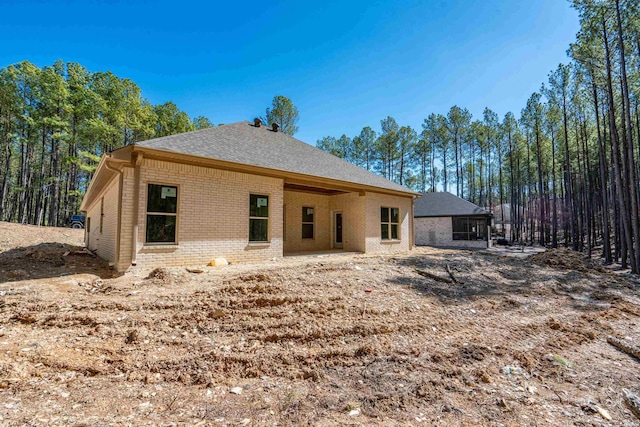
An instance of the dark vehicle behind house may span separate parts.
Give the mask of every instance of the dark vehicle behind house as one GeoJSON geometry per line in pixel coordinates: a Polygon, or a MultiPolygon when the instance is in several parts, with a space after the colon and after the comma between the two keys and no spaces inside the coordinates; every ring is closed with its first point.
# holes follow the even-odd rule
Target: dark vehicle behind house
{"type": "Polygon", "coordinates": [[[79,214],[75,214],[77,215],[72,215],[69,217],[68,224],[71,228],[80,229],[84,228],[85,224],[85,215],[79,214]]]}

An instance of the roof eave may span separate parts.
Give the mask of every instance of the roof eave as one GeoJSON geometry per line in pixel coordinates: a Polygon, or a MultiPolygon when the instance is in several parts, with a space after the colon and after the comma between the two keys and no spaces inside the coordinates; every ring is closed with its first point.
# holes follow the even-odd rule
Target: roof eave
{"type": "Polygon", "coordinates": [[[93,202],[105,187],[118,172],[117,172],[122,166],[130,163],[130,161],[123,159],[112,158],[110,153],[102,156],[81,203],[79,210],[82,212],[86,212],[93,202]]]}

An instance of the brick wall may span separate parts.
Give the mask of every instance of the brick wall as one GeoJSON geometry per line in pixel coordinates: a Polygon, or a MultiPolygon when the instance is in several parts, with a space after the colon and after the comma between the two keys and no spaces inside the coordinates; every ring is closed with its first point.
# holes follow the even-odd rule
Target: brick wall
{"type": "MultiPolygon", "coordinates": [[[[131,264],[135,245],[136,265],[144,267],[165,266],[204,265],[214,258],[223,257],[233,263],[251,262],[283,256],[283,249],[289,252],[325,250],[332,248],[333,230],[333,213],[340,210],[343,215],[343,247],[344,251],[373,252],[405,251],[409,249],[411,198],[371,193],[348,193],[330,196],[294,191],[284,191],[281,179],[143,158],[140,169],[138,198],[134,200],[135,168],[125,166],[122,171],[122,208],[119,256],[115,267],[125,271],[131,264]],[[149,183],[178,186],[177,244],[169,245],[145,244],[147,189],[149,183]],[[269,195],[269,243],[249,243],[249,194],[269,195]],[[382,206],[400,208],[400,241],[382,242],[380,238],[380,210],[382,206]],[[302,206],[314,207],[315,239],[302,239],[302,206]],[[134,203],[138,203],[138,231],[134,233],[134,203]],[[283,205],[286,205],[286,241],[283,241],[283,205]]],[[[110,261],[116,260],[118,184],[117,177],[105,190],[105,214],[102,237],[95,234],[99,227],[99,199],[87,212],[92,219],[91,229],[88,233],[88,245],[98,246],[99,255],[110,261]]]]}
{"type": "Polygon", "coordinates": [[[431,217],[429,218],[414,218],[415,240],[415,245],[425,245],[439,247],[456,247],[479,248],[487,248],[487,241],[453,240],[452,225],[452,217],[431,217]]]}
{"type": "Polygon", "coordinates": [[[284,252],[311,251],[327,250],[331,248],[331,219],[329,205],[330,197],[325,195],[315,194],[304,192],[288,191],[284,191],[285,219],[286,228],[285,231],[284,252]],[[310,207],[314,208],[314,239],[302,239],[302,207],[310,207]]]}
{"type": "Polygon", "coordinates": [[[124,167],[122,174],[123,183],[122,188],[122,201],[120,251],[120,256],[116,268],[120,271],[126,270],[131,264],[133,240],[133,228],[134,192],[134,168],[130,167],[124,167]]]}
{"type": "MultiPolygon", "coordinates": [[[[341,211],[343,216],[343,247],[344,251],[365,252],[364,238],[365,234],[365,196],[357,193],[347,193],[331,196],[329,208],[331,212],[341,211]]],[[[330,238],[333,238],[333,230],[330,238]]],[[[333,228],[333,221],[331,226],[333,228]]]]}
{"type": "MultiPolygon", "coordinates": [[[[137,264],[144,267],[165,266],[202,265],[217,257],[223,257],[234,263],[262,260],[282,256],[282,223],[283,181],[280,179],[148,159],[144,159],[140,168],[140,183],[138,205],[137,264]],[[177,245],[145,245],[147,190],[148,183],[174,185],[178,187],[177,245]],[[249,226],[249,194],[269,195],[269,242],[265,244],[250,244],[248,240],[249,226]]],[[[132,241],[126,230],[131,230],[133,225],[126,226],[123,220],[121,268],[131,260],[130,254],[132,241]]],[[[134,194],[122,194],[130,201],[134,194]]],[[[133,175],[126,182],[133,182],[133,175]]]]}
{"type": "Polygon", "coordinates": [[[407,251],[411,249],[410,244],[410,215],[412,215],[412,198],[387,195],[367,192],[366,197],[366,242],[366,252],[392,252],[407,251]],[[385,241],[381,240],[381,216],[380,211],[381,207],[399,208],[400,220],[399,229],[400,239],[396,241],[385,241]]]}

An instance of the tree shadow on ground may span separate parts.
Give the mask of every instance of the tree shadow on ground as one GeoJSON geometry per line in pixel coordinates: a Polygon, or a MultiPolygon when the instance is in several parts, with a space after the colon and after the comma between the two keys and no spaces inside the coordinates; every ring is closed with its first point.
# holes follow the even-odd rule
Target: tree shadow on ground
{"type": "Polygon", "coordinates": [[[558,279],[554,290],[556,294],[570,298],[572,306],[575,310],[584,312],[605,310],[615,304],[631,299],[632,301],[637,299],[640,294],[640,284],[628,277],[620,276],[613,274],[603,274],[599,276],[595,276],[574,271],[568,271],[563,276],[558,279]]]}
{"type": "Polygon", "coordinates": [[[117,277],[121,275],[109,266],[107,262],[87,251],[83,247],[54,242],[10,249],[0,253],[0,283],[59,277],[76,274],[92,274],[104,279],[117,277]]]}
{"type": "Polygon", "coordinates": [[[604,273],[551,268],[536,265],[529,260],[488,255],[460,253],[448,255],[444,258],[418,255],[393,260],[399,265],[413,267],[415,273],[394,279],[392,283],[413,287],[424,295],[434,297],[444,304],[459,304],[497,297],[510,298],[514,297],[555,298],[559,296],[570,298],[575,309],[582,311],[595,311],[605,309],[608,304],[627,295],[632,297],[638,294],[640,286],[632,281],[604,273]],[[425,273],[438,277],[425,277],[425,273]]]}

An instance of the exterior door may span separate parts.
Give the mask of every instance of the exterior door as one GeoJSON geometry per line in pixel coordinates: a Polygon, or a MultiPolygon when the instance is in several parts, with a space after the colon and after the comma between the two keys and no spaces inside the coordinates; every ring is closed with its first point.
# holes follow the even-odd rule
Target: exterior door
{"type": "Polygon", "coordinates": [[[343,248],[343,221],[342,212],[334,212],[334,238],[333,247],[339,249],[343,248]]]}
{"type": "Polygon", "coordinates": [[[91,218],[87,218],[86,221],[85,234],[86,232],[86,247],[90,250],[95,250],[96,248],[94,243],[95,243],[92,238],[91,229],[91,218]]]}
{"type": "Polygon", "coordinates": [[[487,227],[486,220],[482,219],[484,220],[477,220],[475,225],[476,233],[476,239],[479,240],[486,240],[486,233],[487,227]]]}

